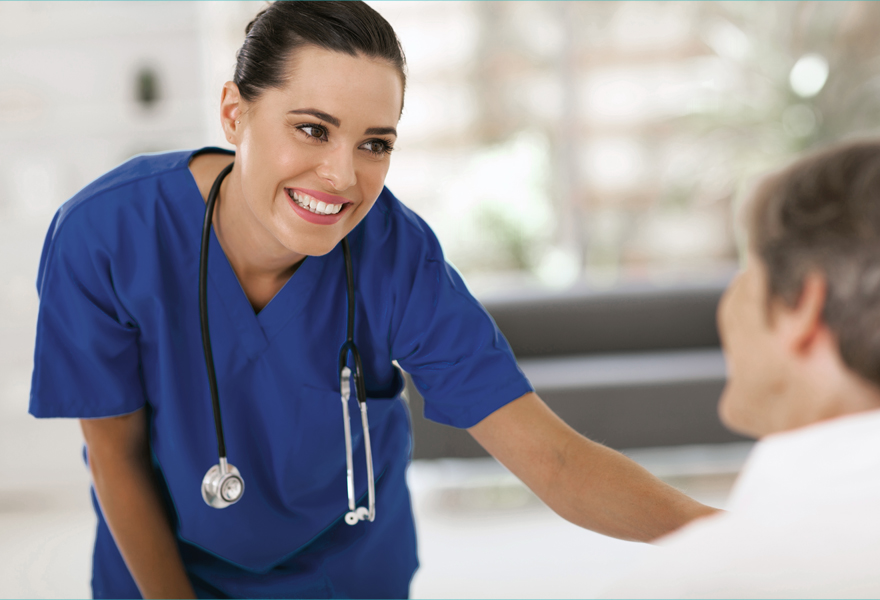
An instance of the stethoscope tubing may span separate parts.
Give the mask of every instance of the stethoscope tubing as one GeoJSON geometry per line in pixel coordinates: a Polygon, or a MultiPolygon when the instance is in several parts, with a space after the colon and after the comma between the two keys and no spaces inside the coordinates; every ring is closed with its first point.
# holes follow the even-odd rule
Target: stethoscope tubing
{"type": "Polygon", "coordinates": [[[214,182],[207,198],[206,207],[201,239],[199,273],[199,305],[202,342],[209,382],[217,441],[219,458],[223,461],[227,458],[219,399],[219,394],[213,357],[208,320],[207,288],[208,270],[208,255],[214,208],[223,181],[233,168],[234,161],[222,170],[214,182]]]}

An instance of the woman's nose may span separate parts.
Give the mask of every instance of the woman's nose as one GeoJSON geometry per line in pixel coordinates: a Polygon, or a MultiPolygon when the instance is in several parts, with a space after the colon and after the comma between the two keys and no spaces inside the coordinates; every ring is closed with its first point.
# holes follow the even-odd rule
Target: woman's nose
{"type": "Polygon", "coordinates": [[[351,187],[356,183],[357,179],[354,166],[354,158],[351,152],[341,145],[329,150],[316,171],[319,177],[323,179],[333,187],[335,191],[343,191],[351,187]]]}

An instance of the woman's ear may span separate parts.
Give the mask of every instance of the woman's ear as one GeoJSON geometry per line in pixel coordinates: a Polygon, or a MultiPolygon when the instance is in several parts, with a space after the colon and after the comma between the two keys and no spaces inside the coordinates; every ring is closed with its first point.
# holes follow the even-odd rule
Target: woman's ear
{"type": "Polygon", "coordinates": [[[239,90],[236,84],[231,81],[227,81],[222,88],[220,109],[221,123],[225,136],[228,142],[233,145],[238,145],[241,128],[242,102],[239,90]]]}
{"type": "Polygon", "coordinates": [[[816,343],[825,338],[829,330],[823,319],[823,313],[827,297],[827,281],[821,273],[814,271],[805,275],[800,295],[796,303],[792,306],[786,306],[780,300],[775,308],[778,325],[784,338],[784,342],[793,353],[799,355],[809,354],[815,347],[816,343]]]}

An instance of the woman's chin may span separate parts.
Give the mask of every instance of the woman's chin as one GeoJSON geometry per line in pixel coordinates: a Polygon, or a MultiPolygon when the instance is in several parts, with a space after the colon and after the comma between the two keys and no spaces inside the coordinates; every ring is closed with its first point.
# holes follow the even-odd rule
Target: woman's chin
{"type": "Polygon", "coordinates": [[[329,253],[340,243],[341,239],[332,238],[326,239],[304,240],[300,238],[296,241],[292,240],[284,244],[290,251],[296,254],[307,256],[323,256],[329,253]]]}

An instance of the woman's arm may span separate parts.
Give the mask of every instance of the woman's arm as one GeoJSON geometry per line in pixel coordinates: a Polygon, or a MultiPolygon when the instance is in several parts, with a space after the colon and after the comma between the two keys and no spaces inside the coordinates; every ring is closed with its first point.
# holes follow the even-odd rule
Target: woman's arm
{"type": "Polygon", "coordinates": [[[629,540],[650,541],[676,529],[696,518],[714,513],[716,509],[702,505],[658,479],[624,455],[581,436],[554,414],[535,393],[529,393],[494,412],[468,431],[491,454],[514,473],[560,516],[576,524],[603,534],[629,540]]]}
{"type": "Polygon", "coordinates": [[[145,410],[141,409],[128,415],[99,419],[80,420],[88,450],[88,457],[96,492],[106,521],[125,562],[144,598],[196,598],[193,589],[187,577],[171,527],[154,480],[149,448],[145,410]]]}

